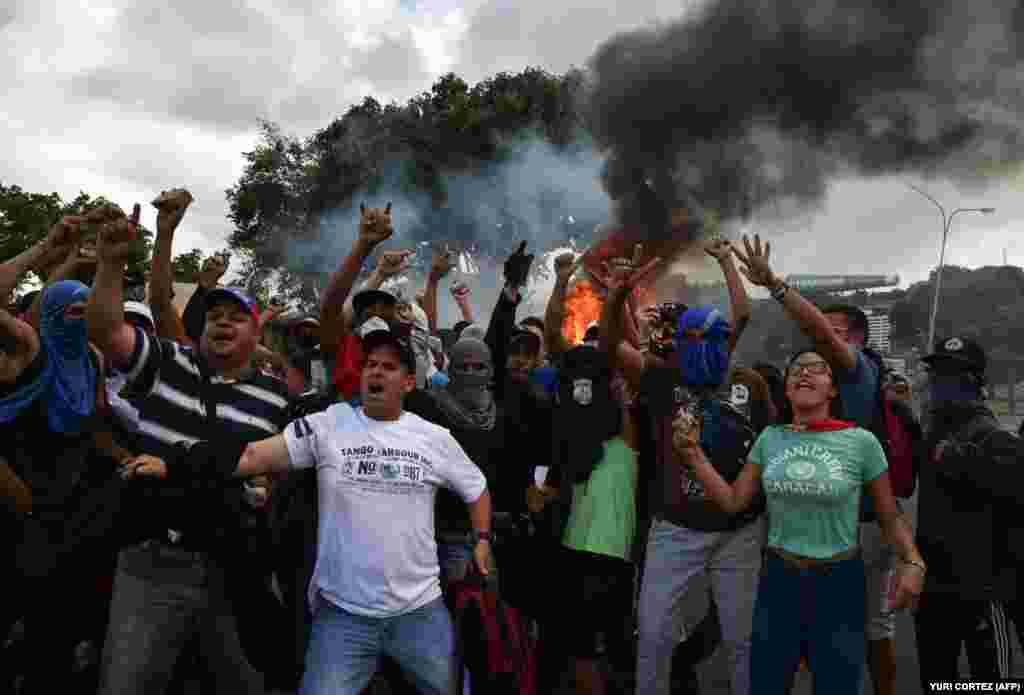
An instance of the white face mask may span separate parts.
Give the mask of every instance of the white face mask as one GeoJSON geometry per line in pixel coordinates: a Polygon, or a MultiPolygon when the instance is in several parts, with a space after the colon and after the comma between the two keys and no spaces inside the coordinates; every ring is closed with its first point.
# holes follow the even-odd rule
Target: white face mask
{"type": "Polygon", "coordinates": [[[382,330],[389,331],[390,327],[386,321],[378,317],[370,317],[359,326],[357,333],[360,338],[363,338],[370,333],[377,330],[382,330]]]}

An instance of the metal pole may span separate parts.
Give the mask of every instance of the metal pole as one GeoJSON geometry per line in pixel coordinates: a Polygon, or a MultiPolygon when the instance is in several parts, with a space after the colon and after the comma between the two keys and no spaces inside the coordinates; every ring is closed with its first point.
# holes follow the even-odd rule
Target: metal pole
{"type": "Polygon", "coordinates": [[[947,239],[953,220],[957,214],[964,212],[974,212],[988,214],[994,213],[994,208],[984,207],[986,208],[958,208],[952,211],[947,218],[943,209],[944,225],[939,265],[936,272],[935,290],[929,326],[929,339],[928,350],[934,349],[935,329],[941,286],[942,275],[944,267],[944,257],[947,239]]]}
{"type": "Polygon", "coordinates": [[[947,218],[945,210],[940,207],[943,217],[943,231],[940,250],[940,256],[935,278],[933,300],[930,315],[926,351],[930,351],[934,349],[935,336],[935,331],[941,286],[942,274],[944,266],[944,256],[949,228],[953,217],[958,211],[954,211],[954,213],[947,218]]]}

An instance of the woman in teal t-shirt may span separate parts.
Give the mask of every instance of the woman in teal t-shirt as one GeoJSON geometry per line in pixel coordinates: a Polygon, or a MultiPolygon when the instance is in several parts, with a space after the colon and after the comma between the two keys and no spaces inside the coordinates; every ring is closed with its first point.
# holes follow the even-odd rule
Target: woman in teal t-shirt
{"type": "Polygon", "coordinates": [[[787,694],[801,656],[805,654],[815,677],[815,692],[856,695],[862,692],[865,657],[865,577],[858,547],[858,517],[862,492],[870,494],[887,541],[896,547],[904,563],[898,572],[888,599],[894,611],[916,601],[921,592],[926,568],[894,501],[883,449],[871,432],[830,417],[831,404],[838,394],[828,362],[815,351],[803,351],[792,358],[786,372],[786,397],[792,409],[792,424],[767,428],[756,442],[736,483],[728,485],[706,460],[699,446],[699,423],[681,421],[675,424],[674,443],[712,498],[728,512],[741,512],[762,489],[767,497],[769,536],[756,599],[751,652],[752,695],[782,695],[787,694]]]}

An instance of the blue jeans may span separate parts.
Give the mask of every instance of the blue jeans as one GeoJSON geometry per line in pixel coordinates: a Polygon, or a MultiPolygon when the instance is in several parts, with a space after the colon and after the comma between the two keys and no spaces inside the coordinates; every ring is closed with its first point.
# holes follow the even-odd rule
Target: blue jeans
{"type": "Polygon", "coordinates": [[[359,616],[340,609],[324,599],[320,601],[314,618],[300,695],[358,695],[370,681],[383,654],[392,657],[411,678],[419,691],[431,695],[448,695],[453,692],[454,635],[450,615],[442,600],[438,599],[416,610],[395,617],[377,618],[359,616]]]}
{"type": "Polygon", "coordinates": [[[153,541],[120,551],[101,669],[100,695],[131,695],[138,693],[161,695],[167,690],[180,654],[191,638],[196,637],[208,671],[215,679],[217,693],[247,695],[264,692],[264,677],[249,662],[241,644],[233,611],[225,596],[224,574],[222,568],[205,554],[192,552],[153,541]]]}
{"type": "Polygon", "coordinates": [[[705,532],[682,527],[663,520],[655,520],[649,533],[638,612],[639,641],[637,653],[637,695],[668,695],[673,654],[683,635],[683,600],[692,581],[703,573],[709,575],[721,625],[722,643],[728,657],[732,692],[736,695],[748,695],[750,688],[749,657],[755,593],[757,586],[766,534],[766,522],[763,516],[736,530],[728,532],[705,532]]]}
{"type": "Polygon", "coordinates": [[[831,563],[824,567],[806,568],[795,567],[769,549],[762,568],[754,613],[750,671],[752,695],[788,695],[801,655],[806,653],[809,667],[814,674],[815,692],[833,695],[861,695],[863,688],[866,645],[865,622],[865,569],[860,556],[831,563]]]}

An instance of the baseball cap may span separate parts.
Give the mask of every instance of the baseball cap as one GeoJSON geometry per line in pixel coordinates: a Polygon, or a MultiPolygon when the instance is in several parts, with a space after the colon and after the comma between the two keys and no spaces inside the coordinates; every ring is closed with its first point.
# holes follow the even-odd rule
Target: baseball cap
{"type": "Polygon", "coordinates": [[[123,308],[124,314],[132,314],[144,318],[151,327],[155,327],[155,321],[151,310],[148,305],[142,302],[134,301],[126,301],[123,308]]]}
{"type": "Polygon", "coordinates": [[[987,358],[984,350],[977,342],[970,338],[962,336],[953,336],[936,342],[933,353],[923,357],[922,361],[929,365],[941,360],[956,362],[973,371],[984,372],[987,367],[987,358]]]}
{"type": "Polygon", "coordinates": [[[416,374],[416,359],[409,340],[387,329],[377,329],[366,334],[362,339],[362,345],[363,353],[367,355],[379,347],[389,345],[395,348],[399,355],[400,363],[406,367],[411,374],[416,374]]]}
{"type": "Polygon", "coordinates": [[[393,306],[397,304],[397,300],[394,295],[386,291],[377,289],[365,290],[358,293],[353,297],[353,307],[354,313],[357,317],[369,307],[377,303],[384,303],[388,305],[393,306]]]}
{"type": "Polygon", "coordinates": [[[226,287],[221,288],[216,288],[207,293],[205,299],[207,310],[219,301],[225,299],[229,299],[241,305],[250,312],[254,320],[259,321],[260,315],[259,308],[255,300],[236,288],[226,287]]]}

